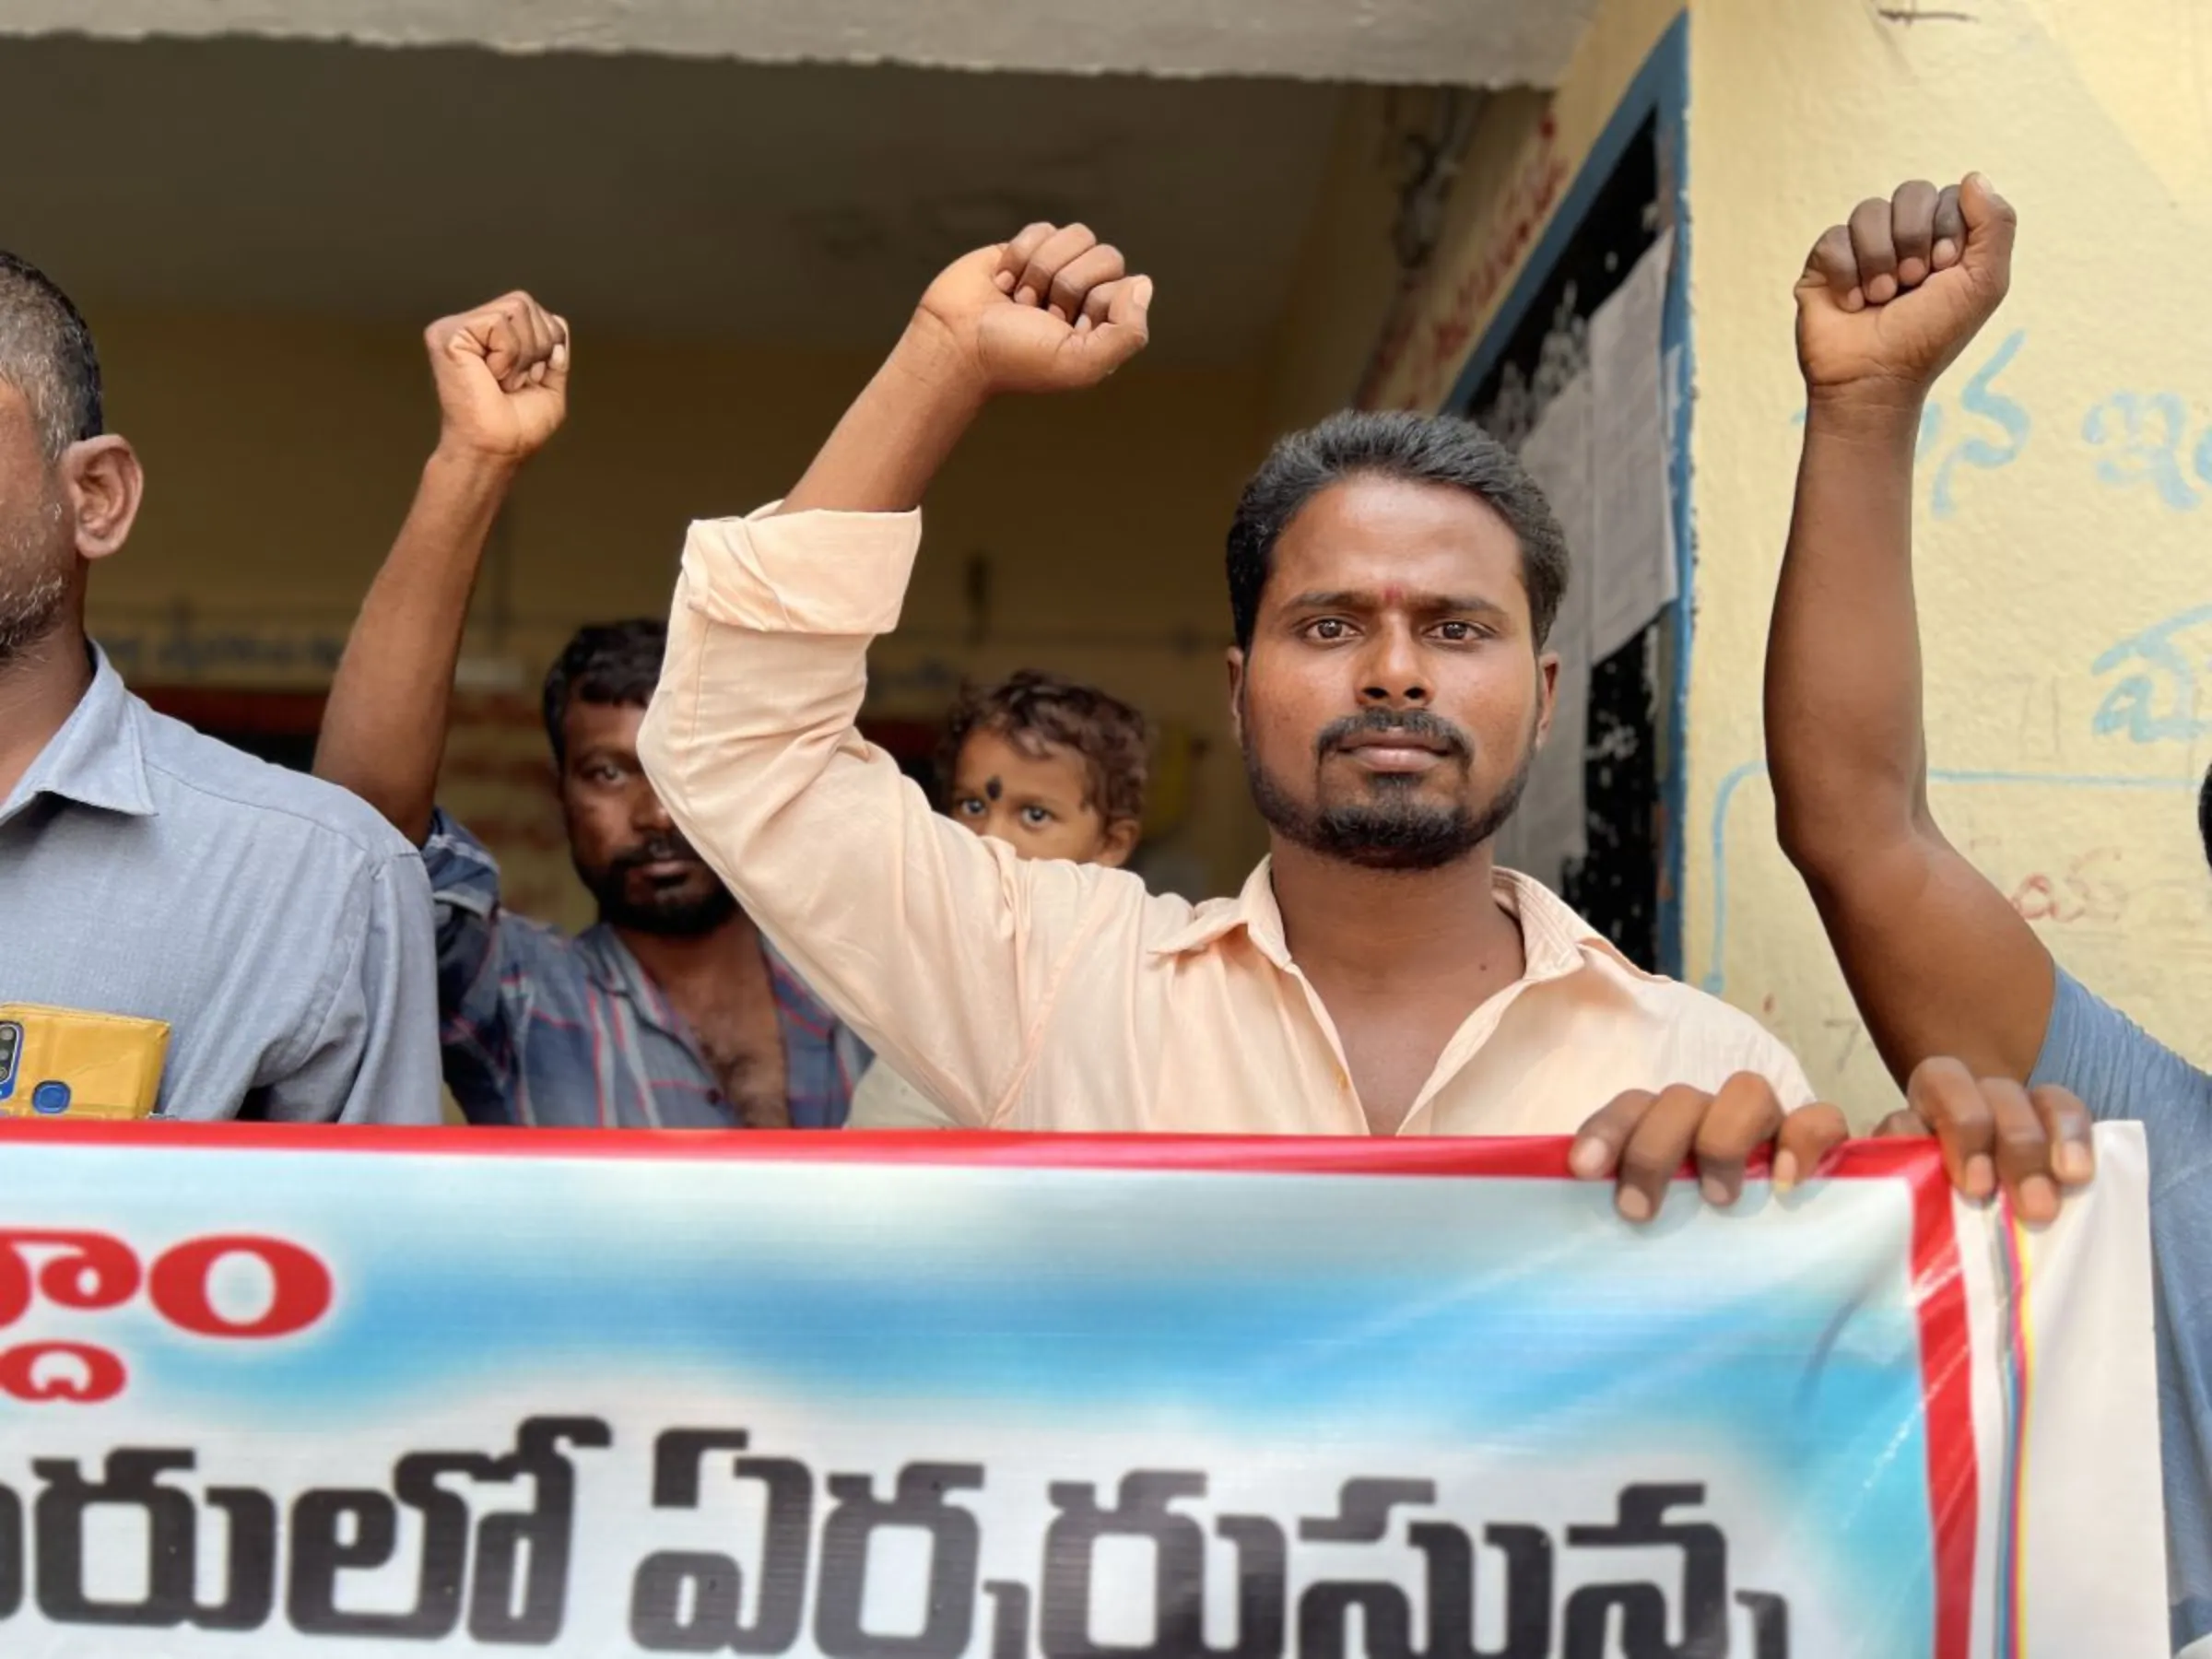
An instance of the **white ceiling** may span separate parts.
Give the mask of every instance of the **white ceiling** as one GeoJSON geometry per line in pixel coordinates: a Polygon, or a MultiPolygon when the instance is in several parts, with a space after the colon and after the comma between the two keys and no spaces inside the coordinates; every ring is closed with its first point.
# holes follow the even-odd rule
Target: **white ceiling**
{"type": "Polygon", "coordinates": [[[1074,76],[452,49],[397,51],[250,40],[131,43],[53,38],[0,41],[0,99],[24,164],[0,177],[0,242],[48,268],[89,304],[422,320],[519,285],[595,327],[873,349],[898,325],[924,281],[947,258],[1039,217],[1087,218],[1158,276],[1174,308],[1161,354],[1240,359],[1262,350],[1283,307],[1333,140],[1341,88],[1300,81],[1074,76]]]}
{"type": "Polygon", "coordinates": [[[111,36],[256,34],[394,45],[479,44],[508,50],[639,51],[761,61],[896,62],[943,66],[1196,75],[1237,74],[1409,84],[1452,83],[1493,88],[1556,83],[1596,0],[9,0],[0,16],[0,32],[84,31],[111,36]]]}

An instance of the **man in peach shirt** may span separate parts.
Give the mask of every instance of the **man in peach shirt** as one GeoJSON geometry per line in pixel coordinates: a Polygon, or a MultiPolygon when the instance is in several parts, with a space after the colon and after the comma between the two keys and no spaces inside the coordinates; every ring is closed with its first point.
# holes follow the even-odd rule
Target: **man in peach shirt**
{"type": "Polygon", "coordinates": [[[750,518],[695,524],[685,550],[663,677],[641,736],[640,754],[670,814],[801,972],[888,1062],[971,1126],[1036,1131],[1463,1135],[1584,1134],[1571,1159],[1577,1174],[1620,1179],[1620,1212],[1641,1220],[1694,1151],[1710,1197],[1733,1199],[1748,1152],[1781,1131],[1776,1176],[1786,1184],[1842,1135],[1841,1117],[1811,1098],[1794,1057],[1747,1015],[1686,986],[1637,970],[1538,882],[1493,867],[1490,840],[1512,812],[1534,750],[1548,737],[1558,660],[1542,648],[1567,575],[1558,521],[1511,453],[1466,423],[1406,416],[1342,417],[1280,444],[1247,490],[1230,535],[1231,706],[1255,797],[1272,830],[1272,852],[1237,898],[1191,906],[1120,870],[1019,857],[948,822],[856,731],[869,639],[894,629],[920,537],[918,504],[930,479],[991,396],[1095,385],[1144,347],[1153,285],[1083,228],[1041,226],[956,262],[929,288],[902,339],[786,500],[750,518]]]}

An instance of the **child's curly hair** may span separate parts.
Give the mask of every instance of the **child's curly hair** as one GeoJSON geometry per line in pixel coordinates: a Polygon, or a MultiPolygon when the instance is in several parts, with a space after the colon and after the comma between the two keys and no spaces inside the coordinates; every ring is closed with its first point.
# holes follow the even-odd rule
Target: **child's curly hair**
{"type": "Polygon", "coordinates": [[[991,687],[965,686],[947,716],[937,756],[940,795],[950,796],[960,752],[969,735],[981,729],[997,734],[1026,754],[1041,759],[1047,744],[1065,747],[1083,756],[1090,780],[1084,805],[1096,808],[1106,822],[1142,819],[1147,779],[1149,735],[1146,721],[1135,709],[1102,690],[1027,668],[991,687]]]}

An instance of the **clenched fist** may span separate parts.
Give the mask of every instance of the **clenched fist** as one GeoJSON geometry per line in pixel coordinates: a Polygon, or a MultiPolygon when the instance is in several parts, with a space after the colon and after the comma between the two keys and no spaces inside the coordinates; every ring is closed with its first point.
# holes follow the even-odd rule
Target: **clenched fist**
{"type": "Polygon", "coordinates": [[[2007,290],[2016,226],[2015,213],[1981,174],[1970,174],[1959,185],[1940,190],[1927,182],[1906,182],[1888,199],[1862,202],[1846,225],[1833,226],[1817,241],[1796,287],[1798,350],[1808,391],[1815,398],[1863,395],[1883,402],[1917,401],[1996,310],[2007,290]]]}
{"type": "Polygon", "coordinates": [[[913,328],[944,352],[982,394],[1075,390],[1097,384],[1135,356],[1146,346],[1152,282],[1148,276],[1128,275],[1122,253],[1080,225],[1064,227],[1033,223],[1008,243],[977,251],[954,263],[933,282],[919,304],[913,328]]]}
{"type": "Polygon", "coordinates": [[[571,353],[569,324],[519,290],[465,314],[432,323],[425,336],[442,413],[441,448],[516,465],[540,450],[564,422],[571,353]]]}

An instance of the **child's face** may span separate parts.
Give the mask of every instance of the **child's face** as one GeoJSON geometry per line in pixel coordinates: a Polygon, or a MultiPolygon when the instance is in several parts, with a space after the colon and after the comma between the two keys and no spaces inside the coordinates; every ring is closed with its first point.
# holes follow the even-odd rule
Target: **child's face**
{"type": "Polygon", "coordinates": [[[1021,856],[1121,866],[1135,847],[1138,826],[1131,820],[1105,821],[1097,807],[1087,803],[1088,768],[1080,754],[1061,745],[1046,745],[1042,756],[1027,754],[997,732],[980,728],[966,738],[959,754],[949,807],[952,818],[977,834],[1005,841],[1021,856]]]}

